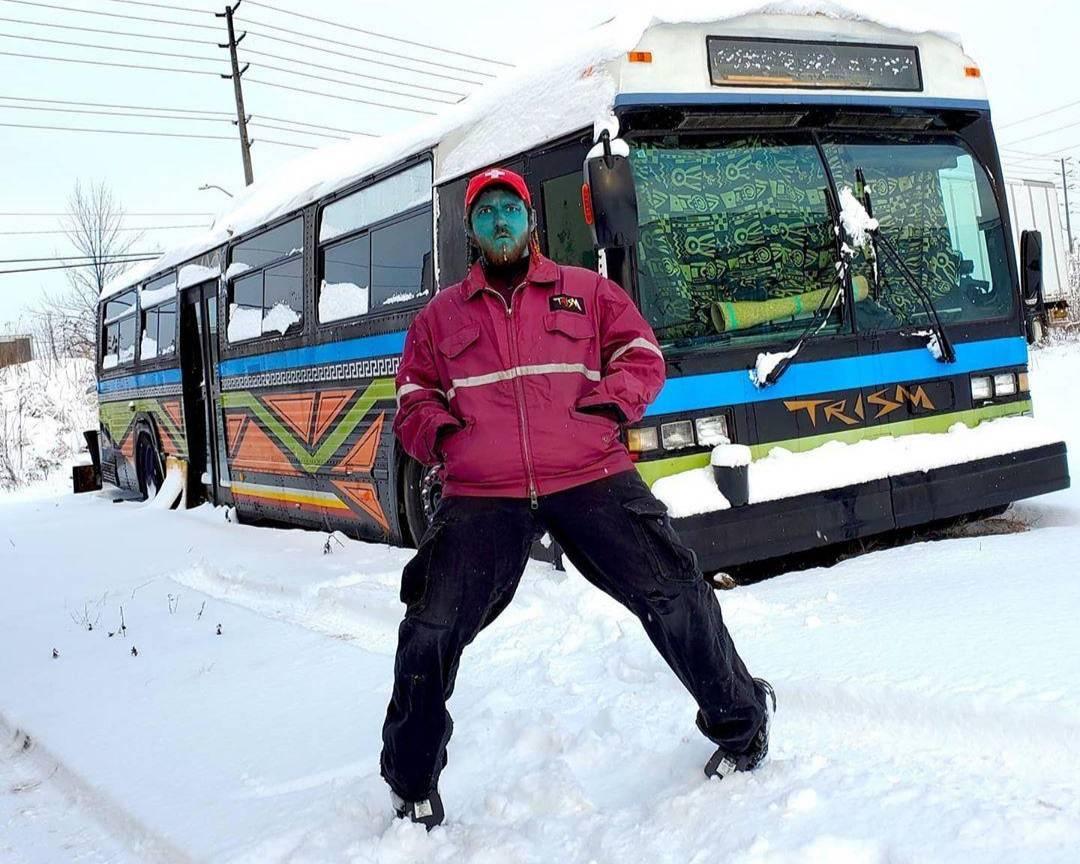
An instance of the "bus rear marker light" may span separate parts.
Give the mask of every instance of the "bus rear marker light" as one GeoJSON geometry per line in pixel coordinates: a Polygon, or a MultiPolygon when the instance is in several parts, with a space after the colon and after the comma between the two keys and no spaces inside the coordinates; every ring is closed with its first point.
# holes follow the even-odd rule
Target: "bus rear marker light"
{"type": "Polygon", "coordinates": [[[966,66],[964,69],[965,77],[972,78],[981,78],[981,69],[977,66],[966,66]]]}
{"type": "Polygon", "coordinates": [[[648,51],[632,51],[627,54],[628,61],[632,63],[652,63],[652,52],[648,51]]]}

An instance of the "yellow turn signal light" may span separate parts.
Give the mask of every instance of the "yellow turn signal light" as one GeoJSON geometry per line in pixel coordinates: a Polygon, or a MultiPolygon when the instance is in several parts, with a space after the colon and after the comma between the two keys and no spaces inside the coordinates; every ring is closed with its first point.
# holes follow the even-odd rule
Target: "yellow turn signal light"
{"type": "Polygon", "coordinates": [[[651,51],[632,51],[627,54],[628,61],[632,63],[651,63],[653,58],[651,51]]]}
{"type": "Polygon", "coordinates": [[[977,66],[966,66],[964,69],[965,77],[972,78],[981,78],[981,69],[977,66]]]}

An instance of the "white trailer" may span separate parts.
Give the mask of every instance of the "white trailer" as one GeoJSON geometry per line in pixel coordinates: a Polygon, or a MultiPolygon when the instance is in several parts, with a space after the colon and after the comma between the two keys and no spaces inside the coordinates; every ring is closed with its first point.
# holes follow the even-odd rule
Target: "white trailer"
{"type": "Polygon", "coordinates": [[[1017,178],[1005,180],[1009,209],[1011,213],[1014,247],[1019,255],[1021,233],[1025,230],[1039,230],[1042,236],[1043,260],[1043,293],[1050,321],[1065,320],[1068,315],[1068,243],[1062,224],[1057,185],[1049,181],[1017,178]]]}

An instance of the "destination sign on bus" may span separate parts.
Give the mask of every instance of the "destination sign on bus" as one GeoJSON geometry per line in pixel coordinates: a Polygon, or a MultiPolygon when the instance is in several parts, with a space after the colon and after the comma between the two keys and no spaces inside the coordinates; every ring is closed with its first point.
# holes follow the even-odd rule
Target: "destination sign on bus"
{"type": "Polygon", "coordinates": [[[918,50],[914,47],[835,42],[707,36],[707,49],[711,82],[718,86],[739,86],[852,89],[903,91],[922,91],[922,82],[918,50]]]}

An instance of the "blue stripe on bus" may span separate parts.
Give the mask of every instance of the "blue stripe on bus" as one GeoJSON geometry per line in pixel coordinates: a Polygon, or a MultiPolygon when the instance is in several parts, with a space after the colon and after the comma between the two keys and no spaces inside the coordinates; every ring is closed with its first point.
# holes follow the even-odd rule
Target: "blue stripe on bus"
{"type": "Polygon", "coordinates": [[[98,386],[99,393],[105,393],[124,390],[132,390],[181,383],[181,373],[179,369],[168,369],[159,371],[139,374],[126,377],[99,381],[98,386]]]}
{"type": "Polygon", "coordinates": [[[696,105],[709,104],[732,105],[793,104],[847,105],[881,107],[912,107],[917,108],[989,111],[990,107],[988,100],[932,98],[915,95],[904,97],[897,96],[854,94],[756,93],[724,91],[718,92],[684,93],[622,93],[615,97],[615,107],[650,105],[696,105]]]}
{"type": "Polygon", "coordinates": [[[702,409],[895,383],[905,383],[1007,366],[1027,364],[1027,343],[1021,336],[954,345],[958,359],[953,364],[944,364],[934,359],[925,347],[875,355],[793,363],[776,384],[760,389],[754,386],[746,369],[668,379],[658,397],[646,411],[646,416],[702,409]]]}
{"type": "Polygon", "coordinates": [[[219,367],[221,377],[229,377],[361,359],[380,356],[401,354],[404,346],[405,330],[391,333],[328,343],[319,345],[245,357],[222,362],[219,367]]]}

